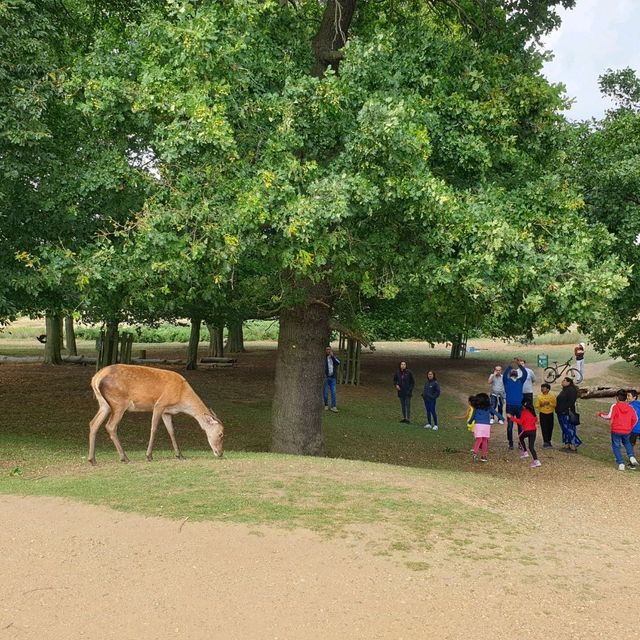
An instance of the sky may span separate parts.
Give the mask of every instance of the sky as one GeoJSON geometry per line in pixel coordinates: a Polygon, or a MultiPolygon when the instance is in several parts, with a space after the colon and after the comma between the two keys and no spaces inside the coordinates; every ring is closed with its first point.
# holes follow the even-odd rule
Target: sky
{"type": "Polygon", "coordinates": [[[575,8],[569,11],[561,10],[562,26],[545,39],[545,48],[554,52],[554,60],[545,64],[543,73],[552,83],[562,82],[566,87],[566,95],[576,101],[566,115],[573,120],[584,120],[592,117],[601,118],[606,110],[613,105],[600,95],[597,78],[609,68],[615,70],[631,66],[640,76],[640,0],[577,0],[575,8]]]}

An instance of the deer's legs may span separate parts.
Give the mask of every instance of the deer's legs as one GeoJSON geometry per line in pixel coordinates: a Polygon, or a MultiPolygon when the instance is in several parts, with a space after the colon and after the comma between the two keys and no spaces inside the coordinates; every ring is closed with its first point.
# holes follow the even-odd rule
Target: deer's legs
{"type": "Polygon", "coordinates": [[[152,416],[150,436],[148,447],[146,453],[146,457],[147,461],[152,461],[152,454],[153,444],[162,413],[162,409],[154,408],[152,416]]]}
{"type": "Polygon", "coordinates": [[[174,428],[172,422],[172,418],[171,414],[163,413],[162,415],[162,419],[166,428],[172,443],[176,458],[180,459],[184,459],[184,457],[181,453],[175,437],[174,428]]]}
{"type": "Polygon", "coordinates": [[[88,460],[92,465],[96,465],[95,454],[95,449],[96,435],[101,425],[108,415],[110,414],[111,410],[108,404],[104,403],[104,404],[101,403],[98,411],[90,423],[89,444],[89,449],[88,460]]]}
{"type": "Polygon", "coordinates": [[[116,448],[120,458],[120,461],[128,464],[129,460],[122,447],[117,435],[117,427],[125,412],[125,408],[113,410],[113,411],[105,427],[116,448]]]}

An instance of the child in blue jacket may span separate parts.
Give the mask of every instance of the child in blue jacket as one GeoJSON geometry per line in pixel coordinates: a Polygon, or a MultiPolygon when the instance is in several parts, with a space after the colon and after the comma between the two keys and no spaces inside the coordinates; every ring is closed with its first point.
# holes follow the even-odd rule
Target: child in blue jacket
{"type": "Polygon", "coordinates": [[[629,389],[627,392],[627,400],[629,404],[634,410],[638,418],[638,419],[630,435],[630,441],[632,446],[634,446],[637,440],[640,435],[640,402],[638,399],[638,394],[637,390],[633,389],[629,389]]]}

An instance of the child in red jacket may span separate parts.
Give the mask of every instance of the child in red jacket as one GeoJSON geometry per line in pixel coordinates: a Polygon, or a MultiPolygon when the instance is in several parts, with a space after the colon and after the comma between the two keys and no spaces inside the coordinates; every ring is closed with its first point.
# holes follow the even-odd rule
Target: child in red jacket
{"type": "Polygon", "coordinates": [[[620,449],[621,442],[624,446],[629,459],[629,469],[635,469],[638,464],[630,440],[630,434],[634,427],[637,421],[637,416],[633,408],[626,402],[627,396],[627,392],[623,389],[619,389],[616,394],[616,402],[610,409],[609,413],[597,412],[597,417],[610,421],[611,427],[611,434],[612,450],[619,470],[624,471],[625,467],[620,449]]]}
{"type": "Polygon", "coordinates": [[[525,439],[528,440],[529,450],[533,459],[531,464],[531,468],[536,468],[542,466],[538,458],[535,448],[535,444],[537,429],[537,419],[535,409],[530,401],[523,402],[521,416],[508,416],[511,420],[523,428],[519,436],[521,451],[520,459],[525,459],[529,457],[525,443],[525,439]]]}

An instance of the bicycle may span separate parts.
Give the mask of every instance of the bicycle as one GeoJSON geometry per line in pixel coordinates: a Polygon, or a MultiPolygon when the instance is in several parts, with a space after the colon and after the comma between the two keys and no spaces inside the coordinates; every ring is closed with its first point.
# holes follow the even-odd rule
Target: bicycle
{"type": "Polygon", "coordinates": [[[544,369],[544,381],[548,383],[553,383],[559,378],[563,376],[571,378],[575,384],[581,383],[583,379],[583,376],[577,368],[569,366],[571,365],[572,358],[571,357],[563,364],[559,366],[557,361],[553,361],[553,365],[549,366],[544,369]]]}

